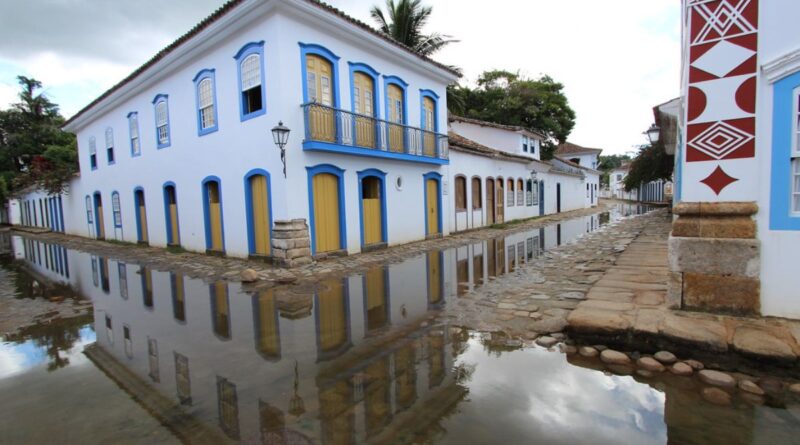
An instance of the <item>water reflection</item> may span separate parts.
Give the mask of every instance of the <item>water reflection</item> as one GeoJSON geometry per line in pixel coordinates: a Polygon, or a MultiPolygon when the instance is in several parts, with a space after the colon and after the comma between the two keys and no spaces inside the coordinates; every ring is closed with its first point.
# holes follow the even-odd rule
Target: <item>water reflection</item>
{"type": "MultiPolygon", "coordinates": [[[[246,443],[523,443],[631,443],[698,442],[723,437],[731,443],[747,443],[758,435],[781,439],[800,432],[787,411],[768,407],[713,408],[699,400],[696,390],[668,380],[651,384],[601,372],[595,363],[537,349],[517,350],[493,348],[485,337],[434,319],[439,309],[494,277],[525,272],[524,266],[561,242],[571,242],[625,213],[620,213],[592,216],[445,250],[428,252],[399,263],[376,267],[346,278],[322,281],[311,286],[283,286],[252,293],[235,283],[210,283],[171,273],[65,250],[62,258],[71,264],[70,278],[29,259],[24,263],[68,284],[94,302],[93,320],[80,320],[72,327],[51,325],[59,332],[39,333],[34,347],[46,355],[48,370],[69,366],[70,355],[61,353],[86,340],[88,331],[97,330],[97,346],[86,354],[106,354],[125,369],[124,373],[106,370],[124,390],[136,395],[147,410],[164,409],[148,405],[141,392],[172,402],[169,412],[191,417],[195,423],[176,422],[170,426],[181,438],[204,433],[246,443]],[[730,421],[727,432],[708,428],[717,422],[730,421]],[[141,286],[129,285],[129,278],[139,273],[141,286]],[[768,420],[772,415],[785,420],[780,428],[768,420]]],[[[38,248],[25,240],[20,246],[38,248]]]]}

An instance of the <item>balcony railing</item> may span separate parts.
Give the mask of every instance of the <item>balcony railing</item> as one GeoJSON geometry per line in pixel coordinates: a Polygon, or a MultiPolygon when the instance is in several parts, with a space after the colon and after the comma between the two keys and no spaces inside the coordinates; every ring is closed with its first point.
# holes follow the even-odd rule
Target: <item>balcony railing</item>
{"type": "Polygon", "coordinates": [[[448,160],[448,136],[418,128],[391,122],[315,103],[303,104],[305,127],[305,140],[332,144],[392,154],[417,156],[434,160],[448,160]]]}

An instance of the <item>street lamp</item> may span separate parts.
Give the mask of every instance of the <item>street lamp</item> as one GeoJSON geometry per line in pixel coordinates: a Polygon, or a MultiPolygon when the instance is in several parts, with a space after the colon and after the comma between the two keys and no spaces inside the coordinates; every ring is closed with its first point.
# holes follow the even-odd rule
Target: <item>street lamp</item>
{"type": "Polygon", "coordinates": [[[660,137],[660,129],[654,122],[650,127],[645,133],[647,136],[651,144],[654,144],[658,142],[660,137]]]}
{"type": "Polygon", "coordinates": [[[274,142],[279,149],[280,150],[281,160],[283,164],[283,169],[284,177],[286,177],[286,170],[285,147],[286,143],[287,145],[290,129],[284,125],[280,120],[277,126],[273,127],[271,131],[273,136],[274,142]]]}

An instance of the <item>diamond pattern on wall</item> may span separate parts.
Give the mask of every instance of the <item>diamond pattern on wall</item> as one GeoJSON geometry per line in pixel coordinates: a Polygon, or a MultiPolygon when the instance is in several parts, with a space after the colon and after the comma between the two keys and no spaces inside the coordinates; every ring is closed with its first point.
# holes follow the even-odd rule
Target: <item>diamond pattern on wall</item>
{"type": "Polygon", "coordinates": [[[722,166],[717,166],[715,170],[707,177],[699,182],[701,182],[706,185],[713,190],[718,196],[722,190],[734,182],[738,181],[738,179],[732,177],[725,172],[721,167],[722,166]]]}
{"type": "Polygon", "coordinates": [[[689,19],[689,84],[687,92],[687,133],[686,162],[718,161],[741,158],[751,158],[755,156],[755,111],[757,59],[758,0],[689,0],[686,4],[689,19]]]}
{"type": "Polygon", "coordinates": [[[754,139],[754,136],[735,127],[725,122],[717,122],[688,142],[694,148],[717,160],[725,158],[729,154],[745,145],[748,142],[754,139]]]}

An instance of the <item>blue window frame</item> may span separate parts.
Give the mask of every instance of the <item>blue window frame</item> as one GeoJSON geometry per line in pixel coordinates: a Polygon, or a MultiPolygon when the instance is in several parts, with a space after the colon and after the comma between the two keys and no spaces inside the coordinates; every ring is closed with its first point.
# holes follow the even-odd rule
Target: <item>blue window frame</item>
{"type": "Polygon", "coordinates": [[[328,60],[332,67],[332,90],[333,108],[340,108],[339,82],[338,63],[340,57],[321,45],[315,44],[310,44],[299,42],[301,57],[301,68],[302,76],[301,81],[303,92],[303,103],[309,103],[308,90],[308,76],[306,59],[307,55],[316,55],[328,60]]]}
{"type": "Polygon", "coordinates": [[[386,172],[376,169],[369,169],[357,172],[359,190],[359,209],[360,225],[361,247],[365,246],[364,219],[364,209],[362,201],[363,197],[363,181],[368,178],[377,178],[380,182],[380,186],[379,190],[381,203],[381,242],[386,243],[388,239],[387,218],[388,214],[387,209],[386,184],[385,185],[386,172]]]}
{"type": "Polygon", "coordinates": [[[218,122],[216,92],[215,79],[215,69],[203,69],[193,79],[195,87],[197,118],[198,136],[202,136],[214,132],[218,130],[218,122]]]}
{"type": "Polygon", "coordinates": [[[384,76],[385,113],[386,119],[388,121],[392,121],[391,117],[392,113],[391,112],[392,108],[397,108],[398,104],[391,104],[388,92],[389,85],[395,85],[399,87],[402,92],[402,104],[399,104],[403,112],[399,114],[403,122],[393,122],[408,125],[408,108],[407,91],[408,83],[397,76],[384,76]]]}
{"type": "Polygon", "coordinates": [[[439,108],[439,95],[433,91],[428,89],[420,89],[420,106],[421,128],[425,130],[437,133],[439,132],[439,124],[438,120],[439,108]],[[428,116],[427,117],[424,105],[424,101],[426,97],[432,100],[434,107],[432,119],[428,116]],[[428,128],[429,121],[433,123],[432,128],[428,128]]]}
{"type": "Polygon", "coordinates": [[[169,117],[168,95],[164,94],[157,94],[153,100],[155,120],[156,140],[156,144],[158,149],[169,147],[171,145],[171,141],[169,117]]]}
{"type": "Polygon", "coordinates": [[[355,83],[354,85],[355,73],[359,72],[365,74],[373,80],[373,103],[371,104],[373,112],[372,118],[380,119],[378,93],[380,73],[367,64],[361,63],[348,62],[349,68],[349,82],[351,98],[351,109],[354,113],[357,109],[356,104],[355,83]]]}
{"type": "Polygon", "coordinates": [[[115,162],[114,144],[113,129],[109,126],[105,131],[105,144],[107,157],[107,161],[108,165],[113,165],[115,162]]]}
{"type": "Polygon", "coordinates": [[[141,155],[141,144],[139,132],[138,112],[131,112],[127,115],[129,126],[129,133],[131,156],[136,157],[141,155]]]}
{"type": "Polygon", "coordinates": [[[771,172],[770,215],[770,230],[800,230],[800,122],[800,72],[796,72],[776,82],[773,86],[773,122],[771,172]]]}
{"type": "Polygon", "coordinates": [[[321,164],[311,167],[306,167],[308,175],[308,190],[309,214],[312,254],[316,254],[316,241],[315,232],[314,209],[313,179],[317,174],[328,173],[338,177],[339,218],[340,244],[340,249],[345,249],[347,245],[346,234],[347,234],[346,227],[345,199],[344,188],[344,174],[345,170],[330,164],[321,164]]]}
{"type": "Polygon", "coordinates": [[[113,219],[114,227],[117,228],[122,228],[122,224],[121,207],[119,194],[117,191],[113,191],[111,196],[112,200],[113,219]]]}
{"type": "Polygon", "coordinates": [[[89,154],[90,166],[92,170],[96,170],[98,168],[97,155],[96,140],[93,135],[89,140],[89,154]]]}
{"type": "Polygon", "coordinates": [[[238,51],[234,57],[237,64],[237,73],[240,108],[240,121],[244,121],[262,115],[266,113],[265,89],[264,51],[264,40],[257,42],[251,42],[245,45],[238,51]]]}

